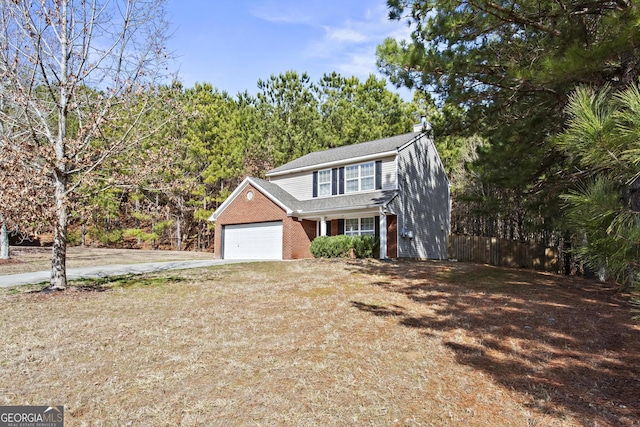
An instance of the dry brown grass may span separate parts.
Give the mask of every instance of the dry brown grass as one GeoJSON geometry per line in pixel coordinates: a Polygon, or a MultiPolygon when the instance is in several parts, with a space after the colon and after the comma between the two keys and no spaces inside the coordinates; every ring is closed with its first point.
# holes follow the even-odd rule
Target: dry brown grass
{"type": "Polygon", "coordinates": [[[293,262],[244,264],[133,277],[88,288],[72,288],[60,293],[4,293],[1,298],[0,405],[65,404],[67,425],[205,426],[214,425],[299,425],[544,426],[628,426],[640,424],[640,328],[632,322],[626,297],[588,283],[548,274],[451,263],[414,262],[386,263],[305,260],[293,262]]]}
{"type": "MultiPolygon", "coordinates": [[[[152,262],[212,259],[214,254],[204,252],[170,251],[160,250],[156,251],[146,250],[116,249],[83,247],[69,247],[67,251],[67,268],[116,264],[128,264],[152,262]]],[[[11,260],[0,260],[0,276],[5,275],[47,270],[51,269],[51,248],[39,247],[11,247],[11,260]]]]}

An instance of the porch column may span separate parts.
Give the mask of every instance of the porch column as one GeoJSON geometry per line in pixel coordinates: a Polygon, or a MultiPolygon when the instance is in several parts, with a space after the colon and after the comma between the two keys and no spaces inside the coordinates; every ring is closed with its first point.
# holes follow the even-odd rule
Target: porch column
{"type": "Polygon", "coordinates": [[[325,217],[322,217],[320,223],[320,235],[322,236],[326,236],[327,234],[327,228],[326,221],[325,217]]]}
{"type": "Polygon", "coordinates": [[[385,211],[381,208],[380,210],[379,223],[380,237],[379,235],[380,243],[380,252],[379,259],[387,259],[387,224],[386,215],[385,211]]]}

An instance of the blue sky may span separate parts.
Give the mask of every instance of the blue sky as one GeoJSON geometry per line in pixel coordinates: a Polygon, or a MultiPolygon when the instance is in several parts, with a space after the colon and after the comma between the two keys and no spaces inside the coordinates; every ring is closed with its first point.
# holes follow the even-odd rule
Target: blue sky
{"type": "MultiPolygon", "coordinates": [[[[409,30],[405,22],[389,21],[386,0],[226,0],[222,1],[200,0],[168,0],[167,17],[171,25],[172,37],[169,42],[169,49],[177,58],[180,78],[187,88],[198,82],[208,82],[220,90],[225,90],[232,95],[245,90],[252,94],[256,93],[258,79],[266,80],[273,74],[279,74],[289,70],[308,73],[313,81],[317,82],[323,74],[335,71],[344,76],[355,76],[364,81],[371,72],[379,76],[375,63],[375,49],[386,37],[409,38],[409,30]]],[[[412,98],[407,90],[396,90],[390,87],[407,99],[412,98]]]]}

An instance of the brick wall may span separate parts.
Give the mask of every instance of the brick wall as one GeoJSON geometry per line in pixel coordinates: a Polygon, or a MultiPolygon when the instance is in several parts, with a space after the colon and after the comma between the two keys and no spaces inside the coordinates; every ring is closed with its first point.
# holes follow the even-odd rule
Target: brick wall
{"type": "Polygon", "coordinates": [[[248,185],[227,207],[217,219],[215,226],[214,253],[216,258],[220,258],[222,251],[222,230],[224,225],[241,224],[275,221],[283,221],[283,259],[312,258],[309,248],[310,242],[315,238],[316,228],[316,222],[305,220],[300,222],[296,218],[288,217],[284,210],[252,186],[248,185]],[[252,200],[247,199],[247,194],[250,190],[253,194],[252,200]]]}
{"type": "Polygon", "coordinates": [[[288,217],[284,222],[284,234],[283,239],[284,259],[292,259],[311,258],[313,257],[310,251],[310,243],[315,238],[316,232],[316,222],[307,220],[299,221],[295,218],[288,217]]]}
{"type": "Polygon", "coordinates": [[[286,212],[259,191],[249,184],[232,202],[222,213],[217,219],[215,227],[214,246],[214,253],[216,258],[220,258],[222,251],[222,229],[223,225],[242,224],[283,220],[287,218],[286,212]],[[250,200],[246,197],[250,190],[253,194],[253,198],[250,200]]]}

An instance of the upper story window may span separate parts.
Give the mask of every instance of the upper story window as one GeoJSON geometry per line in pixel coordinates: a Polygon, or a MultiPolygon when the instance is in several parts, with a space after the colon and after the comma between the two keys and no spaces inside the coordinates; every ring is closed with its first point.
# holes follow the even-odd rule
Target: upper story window
{"type": "Polygon", "coordinates": [[[332,183],[331,170],[327,169],[328,170],[323,170],[318,172],[318,196],[326,196],[331,195],[331,187],[332,183]]]}
{"type": "Polygon", "coordinates": [[[382,189],[382,161],[378,160],[364,163],[313,171],[312,174],[312,198],[340,195],[348,193],[352,193],[382,189]]]}
{"type": "Polygon", "coordinates": [[[345,167],[345,193],[372,190],[375,188],[375,161],[361,164],[348,166],[345,167]]]}

